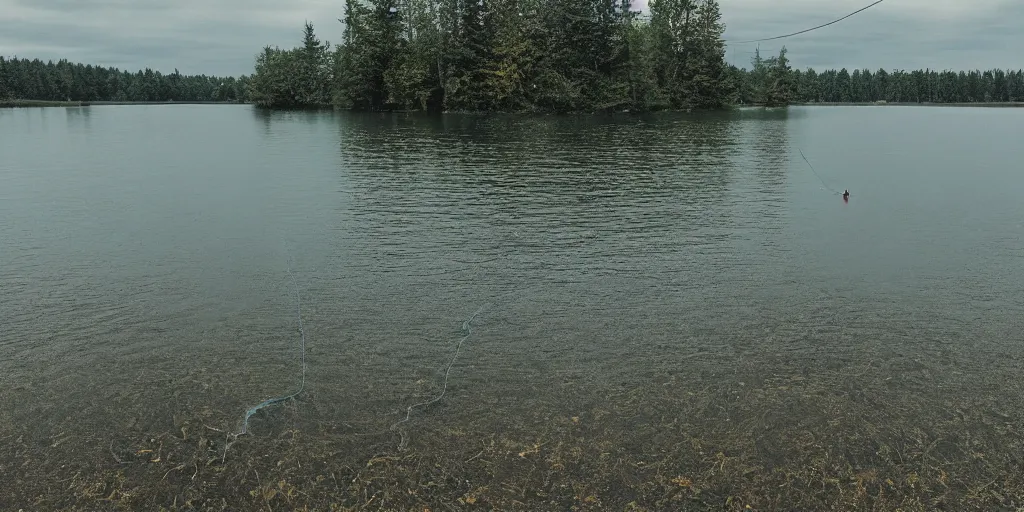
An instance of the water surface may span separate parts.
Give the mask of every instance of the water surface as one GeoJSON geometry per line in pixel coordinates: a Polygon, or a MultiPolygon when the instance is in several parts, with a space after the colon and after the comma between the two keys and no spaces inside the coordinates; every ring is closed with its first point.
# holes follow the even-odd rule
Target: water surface
{"type": "Polygon", "coordinates": [[[1019,144],[1024,114],[1008,109],[863,107],[801,108],[692,116],[531,117],[262,112],[241,106],[111,106],[85,108],[0,110],[0,467],[5,506],[62,509],[107,507],[206,509],[262,507],[402,510],[474,506],[529,510],[606,509],[620,510],[849,508],[960,509],[1020,506],[1023,498],[1021,364],[1024,319],[1024,147],[1019,144]],[[260,411],[226,451],[248,407],[298,388],[301,372],[297,310],[300,304],[307,341],[306,387],[298,399],[260,411]],[[456,349],[444,398],[405,417],[409,406],[437,397],[456,349]]]}

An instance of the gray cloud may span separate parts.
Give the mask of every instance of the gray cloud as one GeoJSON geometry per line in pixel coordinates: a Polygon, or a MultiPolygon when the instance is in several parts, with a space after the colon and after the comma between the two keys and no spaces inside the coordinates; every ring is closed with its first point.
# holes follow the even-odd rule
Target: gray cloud
{"type": "MultiPolygon", "coordinates": [[[[1024,24],[1024,3],[1011,0],[975,0],[971,2],[953,2],[949,0],[890,0],[841,22],[816,31],[786,39],[760,43],[761,55],[776,55],[784,44],[794,67],[894,69],[979,69],[1024,67],[1019,51],[1024,45],[1024,32],[1018,28],[1024,24]]],[[[783,6],[774,7],[760,0],[737,0],[723,3],[723,17],[727,25],[726,39],[732,41],[765,38],[794,32],[834,20],[867,4],[869,0],[840,0],[827,2],[789,1],[783,6]]],[[[749,67],[750,58],[758,44],[731,43],[726,57],[736,65],[749,67]]]]}
{"type": "MultiPolygon", "coordinates": [[[[0,0],[0,55],[59,59],[136,69],[148,67],[168,72],[176,68],[185,73],[227,74],[234,75],[251,72],[254,57],[265,44],[287,47],[298,45],[304,20],[313,21],[322,40],[339,41],[343,28],[338,21],[345,3],[340,0],[0,0]]],[[[966,69],[1002,67],[1024,68],[1019,51],[1024,45],[1024,3],[1017,0],[890,0],[830,27],[788,39],[759,44],[763,55],[776,54],[785,43],[794,67],[897,69],[966,69]]],[[[770,37],[808,28],[838,18],[870,2],[866,0],[721,0],[727,40],[734,41],[770,37]]],[[[757,44],[729,44],[727,59],[746,67],[757,44]]],[[[646,0],[634,0],[634,5],[646,6],[646,0]]]]}
{"type": "Polygon", "coordinates": [[[334,0],[0,0],[0,54],[55,60],[62,58],[80,62],[116,66],[133,70],[148,67],[166,72],[178,69],[184,73],[235,75],[251,72],[255,55],[266,45],[289,47],[297,45],[301,38],[303,23],[308,20],[314,23],[322,40],[340,40],[343,26],[336,20],[342,15],[343,2],[334,0]]]}

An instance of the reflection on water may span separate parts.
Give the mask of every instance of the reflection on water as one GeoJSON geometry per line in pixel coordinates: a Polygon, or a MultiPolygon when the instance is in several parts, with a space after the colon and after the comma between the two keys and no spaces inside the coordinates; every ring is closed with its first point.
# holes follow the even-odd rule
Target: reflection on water
{"type": "Polygon", "coordinates": [[[799,109],[696,115],[549,117],[263,112],[241,107],[153,106],[14,111],[0,116],[0,222],[4,332],[0,339],[0,466],[22,476],[0,483],[12,506],[212,509],[265,507],[422,510],[471,507],[532,510],[822,509],[1007,506],[1024,496],[1019,477],[1021,306],[1020,179],[994,163],[969,176],[947,163],[983,138],[993,161],[1014,162],[1023,155],[1010,137],[1019,120],[1004,111],[963,111],[959,136],[935,146],[923,133],[950,109],[799,109]],[[247,407],[296,388],[301,368],[289,269],[296,275],[307,337],[308,387],[296,400],[262,410],[250,420],[250,434],[229,445],[247,407]],[[830,195],[797,155],[806,149],[825,179],[857,193],[848,205],[830,195]],[[900,200],[921,189],[921,165],[943,207],[900,200]],[[444,399],[414,412],[397,432],[389,429],[409,407],[440,394],[448,374],[444,399]],[[465,321],[478,310],[471,333],[448,372],[465,321]],[[882,137],[895,148],[885,154],[853,152],[882,137]],[[900,144],[886,131],[901,122],[900,144]]]}

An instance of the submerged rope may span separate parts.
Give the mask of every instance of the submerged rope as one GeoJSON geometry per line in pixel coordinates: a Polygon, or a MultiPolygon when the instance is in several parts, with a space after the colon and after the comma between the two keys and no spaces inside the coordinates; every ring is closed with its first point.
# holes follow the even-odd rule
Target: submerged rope
{"type": "Polygon", "coordinates": [[[877,1],[867,6],[834,21],[808,29],[785,35],[768,38],[745,41],[740,41],[734,44],[742,44],[776,40],[790,37],[802,34],[826,27],[844,20],[883,2],[885,0],[877,0],[877,1]]]}
{"type": "MultiPolygon", "coordinates": [[[[476,311],[470,318],[463,322],[462,329],[466,334],[459,340],[454,354],[448,365],[444,375],[442,392],[437,396],[429,400],[414,404],[407,407],[405,418],[393,424],[389,429],[393,431],[400,425],[410,421],[412,412],[415,408],[426,407],[440,401],[445,395],[447,390],[450,374],[453,366],[461,351],[462,346],[472,333],[472,323],[480,314],[486,306],[486,304],[476,311]]],[[[404,433],[400,434],[402,438],[398,449],[404,449],[407,444],[408,439],[404,433]]]]}
{"type": "Polygon", "coordinates": [[[295,297],[297,319],[300,336],[302,369],[300,386],[297,391],[288,395],[276,398],[271,398],[252,407],[246,411],[243,422],[242,429],[236,437],[247,434],[249,420],[255,413],[264,408],[293,398],[300,394],[304,389],[306,378],[306,362],[305,355],[306,340],[302,321],[301,302],[298,286],[295,279],[290,266],[288,266],[288,273],[292,283],[295,297]]]}
{"type": "Polygon", "coordinates": [[[804,155],[801,150],[799,150],[802,157],[809,167],[825,188],[837,195],[841,195],[842,193],[832,188],[824,181],[804,155]]]}

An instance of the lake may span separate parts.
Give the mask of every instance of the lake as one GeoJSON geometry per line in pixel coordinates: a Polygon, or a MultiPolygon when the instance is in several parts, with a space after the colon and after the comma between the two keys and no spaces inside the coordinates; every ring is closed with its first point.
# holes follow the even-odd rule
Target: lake
{"type": "Polygon", "coordinates": [[[550,117],[264,112],[245,106],[178,106],[0,110],[0,510],[138,509],[499,510],[1013,510],[1024,505],[1024,346],[1024,112],[1013,108],[803,107],[696,115],[550,117]],[[302,387],[297,397],[254,410],[241,436],[247,409],[302,387]]]}

